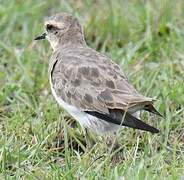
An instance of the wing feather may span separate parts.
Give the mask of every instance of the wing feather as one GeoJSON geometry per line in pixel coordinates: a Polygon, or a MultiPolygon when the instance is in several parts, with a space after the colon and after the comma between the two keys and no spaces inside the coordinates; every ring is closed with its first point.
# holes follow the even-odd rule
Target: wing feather
{"type": "Polygon", "coordinates": [[[89,48],[83,48],[73,49],[72,48],[68,49],[62,50],[62,53],[56,51],[54,57],[57,61],[50,69],[50,73],[52,70],[51,80],[55,89],[57,95],[61,97],[64,101],[79,108],[80,110],[85,111],[95,111],[103,113],[109,113],[109,109],[113,109],[130,110],[136,107],[140,108],[146,105],[152,104],[152,99],[143,96],[138,93],[135,89],[128,81],[126,76],[122,72],[120,67],[105,56],[89,48]],[[59,53],[59,56],[56,54],[59,53]]]}

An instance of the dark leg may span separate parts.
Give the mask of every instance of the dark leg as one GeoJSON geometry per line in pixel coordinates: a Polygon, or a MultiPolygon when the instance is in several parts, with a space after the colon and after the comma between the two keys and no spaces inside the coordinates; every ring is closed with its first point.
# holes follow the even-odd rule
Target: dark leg
{"type": "Polygon", "coordinates": [[[110,154],[114,151],[118,149],[120,147],[118,143],[117,136],[117,134],[116,133],[112,133],[112,134],[107,135],[106,143],[107,145],[108,153],[110,154]]]}
{"type": "Polygon", "coordinates": [[[89,132],[87,128],[84,128],[84,135],[86,143],[87,149],[91,149],[95,143],[92,137],[91,137],[89,132]]]}
{"type": "Polygon", "coordinates": [[[117,164],[119,163],[124,159],[123,156],[122,150],[120,144],[118,143],[118,139],[117,135],[119,134],[115,133],[107,137],[107,147],[108,153],[111,158],[112,165],[113,164],[117,164]]]}

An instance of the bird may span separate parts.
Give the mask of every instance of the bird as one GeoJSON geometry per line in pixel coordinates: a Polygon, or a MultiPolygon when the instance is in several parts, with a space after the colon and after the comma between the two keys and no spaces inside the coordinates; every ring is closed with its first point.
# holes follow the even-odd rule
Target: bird
{"type": "Polygon", "coordinates": [[[162,116],[156,109],[153,104],[155,99],[140,94],[129,81],[127,77],[119,65],[114,62],[111,58],[89,47],[86,43],[82,26],[80,24],[78,19],[71,14],[62,12],[54,15],[45,19],[44,24],[45,32],[34,39],[39,40],[48,39],[53,51],[49,63],[49,80],[52,94],[59,105],[69,113],[72,117],[78,121],[83,128],[100,135],[116,132],[124,126],[154,133],[159,133],[158,129],[142,121],[137,114],[141,111],[144,110],[157,115],[162,116]]]}

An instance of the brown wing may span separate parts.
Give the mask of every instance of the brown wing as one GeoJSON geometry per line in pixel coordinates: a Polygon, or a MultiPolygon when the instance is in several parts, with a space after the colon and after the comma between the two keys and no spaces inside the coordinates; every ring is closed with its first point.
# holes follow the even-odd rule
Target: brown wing
{"type": "Polygon", "coordinates": [[[54,56],[59,57],[53,66],[51,79],[55,89],[57,95],[61,97],[67,103],[75,106],[84,111],[96,111],[104,113],[108,113],[110,109],[120,109],[125,110],[144,105],[152,103],[152,100],[143,96],[138,93],[132,85],[130,85],[125,75],[121,71],[120,67],[105,56],[91,49],[87,48],[73,48],[62,50],[62,54],[54,56]]]}

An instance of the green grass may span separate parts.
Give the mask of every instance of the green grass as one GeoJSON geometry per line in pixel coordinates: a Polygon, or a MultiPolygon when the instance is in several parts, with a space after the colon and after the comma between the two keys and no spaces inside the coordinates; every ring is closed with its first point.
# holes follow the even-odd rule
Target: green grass
{"type": "Polygon", "coordinates": [[[82,1],[67,1],[49,0],[45,1],[19,0],[0,0],[0,174],[0,179],[78,179],[124,179],[177,179],[184,179],[184,173],[184,46],[184,2],[180,0],[166,0],[144,1],[138,0],[122,1],[118,0],[112,1],[94,1],[90,0],[82,1]],[[154,135],[126,128],[118,134],[118,139],[122,149],[121,151],[122,161],[115,163],[110,160],[113,154],[107,154],[105,144],[102,138],[98,137],[95,145],[90,151],[85,149],[82,130],[78,124],[73,129],[67,122],[72,119],[57,105],[50,92],[48,80],[48,60],[51,54],[51,50],[47,42],[34,43],[33,38],[43,31],[43,17],[62,11],[73,13],[83,25],[88,45],[110,56],[120,65],[136,88],[143,94],[158,99],[154,104],[165,117],[164,119],[143,114],[144,119],[160,129],[162,133],[154,135]],[[60,148],[54,149],[57,138],[61,141],[60,148]],[[77,150],[80,146],[81,151],[77,150]]]}

